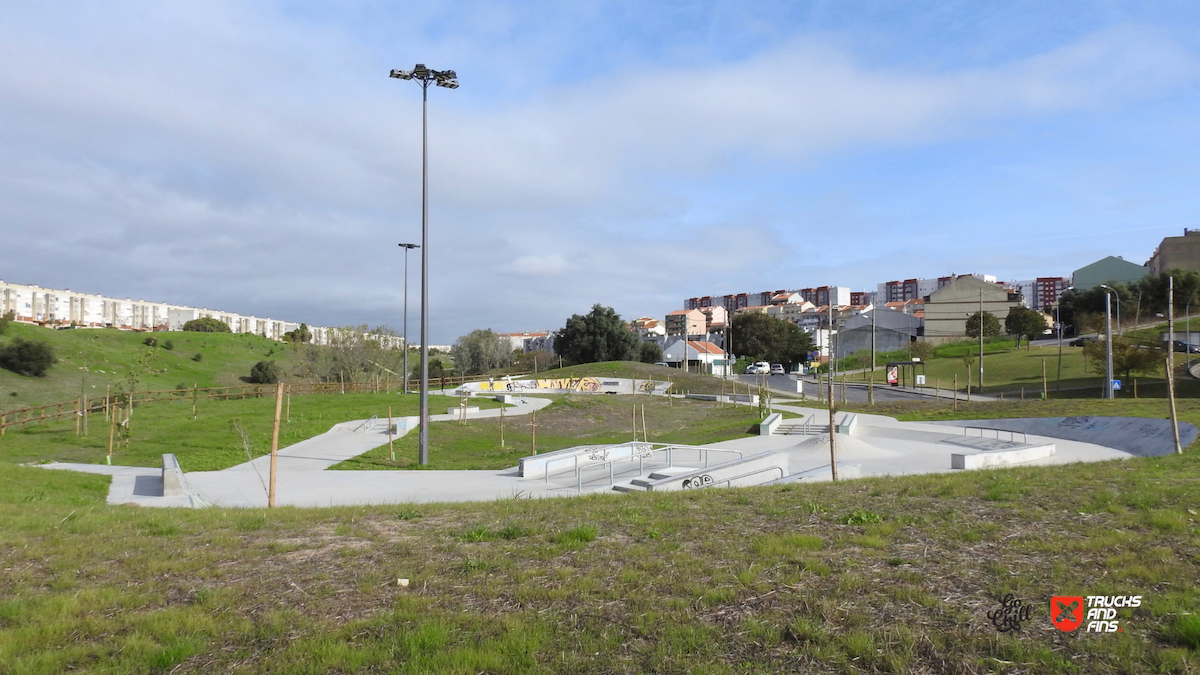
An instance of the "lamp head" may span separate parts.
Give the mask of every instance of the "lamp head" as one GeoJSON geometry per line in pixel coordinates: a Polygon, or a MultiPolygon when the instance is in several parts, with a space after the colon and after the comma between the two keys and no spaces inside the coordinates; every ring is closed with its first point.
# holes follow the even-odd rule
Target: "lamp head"
{"type": "Polygon", "coordinates": [[[413,71],[413,76],[418,79],[424,79],[430,76],[430,70],[423,64],[416,64],[413,71]]]}
{"type": "Polygon", "coordinates": [[[400,243],[399,246],[409,250],[417,248],[420,248],[420,246],[416,244],[408,243],[400,243]]]}
{"type": "Polygon", "coordinates": [[[390,71],[389,77],[399,79],[409,80],[413,79],[413,73],[410,71],[398,70],[394,69],[390,71]]]}

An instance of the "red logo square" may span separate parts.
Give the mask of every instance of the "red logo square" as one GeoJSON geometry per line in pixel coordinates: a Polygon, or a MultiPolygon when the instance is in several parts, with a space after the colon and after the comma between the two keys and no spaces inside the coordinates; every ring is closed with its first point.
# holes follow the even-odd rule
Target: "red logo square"
{"type": "Polygon", "coordinates": [[[1080,627],[1083,621],[1084,611],[1084,600],[1082,596],[1053,596],[1050,601],[1050,618],[1055,627],[1062,631],[1067,632],[1073,631],[1080,627]]]}

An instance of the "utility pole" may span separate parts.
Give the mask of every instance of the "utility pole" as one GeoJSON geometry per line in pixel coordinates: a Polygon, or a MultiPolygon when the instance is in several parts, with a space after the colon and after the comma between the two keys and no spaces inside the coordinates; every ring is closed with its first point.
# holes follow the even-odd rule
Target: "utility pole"
{"type": "Polygon", "coordinates": [[[876,318],[877,308],[872,305],[871,316],[871,325],[872,329],[871,336],[871,366],[872,374],[876,367],[876,318]]]}
{"type": "Polygon", "coordinates": [[[1174,320],[1173,283],[1173,277],[1168,275],[1168,291],[1167,300],[1168,308],[1167,362],[1169,395],[1173,398],[1173,363],[1174,341],[1173,318],[1174,320]]]}
{"type": "Polygon", "coordinates": [[[983,310],[982,287],[979,290],[979,338],[980,342],[979,347],[979,365],[978,390],[981,394],[983,390],[983,360],[984,330],[985,320],[984,322],[983,310]]]}

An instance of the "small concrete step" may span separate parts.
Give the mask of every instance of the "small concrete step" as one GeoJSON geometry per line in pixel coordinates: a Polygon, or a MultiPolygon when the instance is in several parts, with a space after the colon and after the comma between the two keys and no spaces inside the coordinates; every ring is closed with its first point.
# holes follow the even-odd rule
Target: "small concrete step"
{"type": "Polygon", "coordinates": [[[612,490],[623,493],[638,492],[646,492],[645,488],[629,484],[617,484],[612,486],[612,490]]]}
{"type": "Polygon", "coordinates": [[[659,479],[666,478],[681,474],[690,472],[695,470],[695,467],[664,467],[666,468],[657,469],[648,474],[648,478],[655,479],[659,479]]]}

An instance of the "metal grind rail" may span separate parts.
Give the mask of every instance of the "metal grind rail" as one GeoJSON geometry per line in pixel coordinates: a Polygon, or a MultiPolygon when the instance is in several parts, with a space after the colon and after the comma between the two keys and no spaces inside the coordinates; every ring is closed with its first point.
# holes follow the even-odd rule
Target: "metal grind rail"
{"type": "MultiPolygon", "coordinates": [[[[703,468],[710,468],[712,452],[736,454],[739,459],[745,455],[740,450],[681,445],[638,442],[630,442],[608,446],[598,446],[590,452],[581,452],[569,457],[565,457],[554,460],[560,462],[573,459],[573,467],[556,475],[560,477],[574,473],[577,491],[582,491],[583,475],[585,471],[593,469],[608,469],[610,485],[615,483],[616,463],[638,464],[638,475],[645,475],[647,459],[651,459],[652,468],[655,462],[651,458],[660,453],[665,453],[664,467],[674,466],[676,451],[696,451],[696,463],[703,463],[703,468]],[[611,451],[619,448],[629,448],[629,454],[614,458],[608,456],[611,451]],[[591,461],[584,466],[579,463],[580,456],[591,461]],[[604,454],[597,458],[598,453],[604,454]]],[[[549,484],[551,475],[548,462],[543,482],[549,484]]]]}
{"type": "Polygon", "coordinates": [[[365,428],[368,431],[373,431],[378,421],[378,415],[372,415],[369,419],[365,421],[353,430],[352,433],[355,433],[365,428]]]}
{"type": "Polygon", "coordinates": [[[964,435],[970,435],[969,430],[976,430],[980,432],[978,437],[985,438],[985,432],[994,432],[996,440],[1000,440],[1000,433],[1009,433],[1009,442],[1015,442],[1015,435],[1019,434],[1023,437],[1021,442],[1027,444],[1027,435],[1023,432],[1006,430],[988,427],[974,426],[966,426],[964,429],[964,435]]]}
{"type": "Polygon", "coordinates": [[[777,471],[780,473],[779,479],[785,477],[786,473],[782,467],[766,467],[757,470],[729,478],[714,482],[708,485],[702,486],[704,488],[715,487],[721,483],[725,483],[725,487],[732,487],[732,481],[738,480],[766,472],[777,471]]]}

